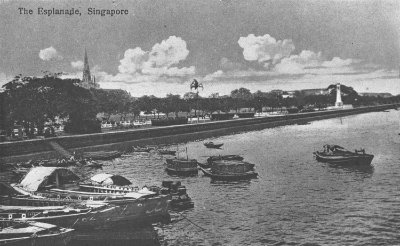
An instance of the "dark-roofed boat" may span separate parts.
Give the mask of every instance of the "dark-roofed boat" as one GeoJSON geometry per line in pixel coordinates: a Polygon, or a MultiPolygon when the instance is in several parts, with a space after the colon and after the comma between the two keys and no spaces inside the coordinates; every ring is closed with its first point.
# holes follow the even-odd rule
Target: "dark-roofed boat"
{"type": "Polygon", "coordinates": [[[170,175],[177,175],[188,176],[197,175],[198,173],[198,169],[197,165],[198,163],[196,159],[179,159],[175,158],[173,159],[166,159],[166,164],[167,166],[165,170],[170,175]]]}
{"type": "Polygon", "coordinates": [[[348,150],[338,145],[324,145],[324,149],[322,151],[318,151],[314,152],[317,161],[340,165],[370,165],[375,155],[366,154],[364,149],[359,150],[355,150],[354,152],[348,150]]]}
{"type": "Polygon", "coordinates": [[[15,246],[24,246],[28,245],[35,246],[66,246],[71,239],[74,230],[60,227],[51,224],[39,222],[29,221],[1,220],[0,221],[0,245],[15,246]]]}
{"type": "Polygon", "coordinates": [[[82,158],[86,159],[97,160],[111,160],[119,157],[123,154],[121,152],[117,151],[97,151],[95,152],[86,152],[82,154],[82,158]]]}
{"type": "Polygon", "coordinates": [[[169,196],[160,194],[145,187],[141,189],[127,185],[131,182],[119,175],[101,174],[92,177],[91,182],[80,182],[79,177],[69,170],[61,168],[37,167],[32,169],[19,184],[12,186],[16,191],[39,198],[48,199],[53,199],[61,201],[80,202],[85,201],[104,202],[110,205],[114,206],[113,213],[109,219],[111,221],[126,221],[140,223],[167,221],[169,220],[168,207],[169,196]]]}
{"type": "Polygon", "coordinates": [[[203,146],[206,146],[208,148],[213,148],[217,149],[221,148],[224,144],[223,143],[219,144],[216,144],[212,142],[207,142],[203,144],[205,145],[203,146]]]}

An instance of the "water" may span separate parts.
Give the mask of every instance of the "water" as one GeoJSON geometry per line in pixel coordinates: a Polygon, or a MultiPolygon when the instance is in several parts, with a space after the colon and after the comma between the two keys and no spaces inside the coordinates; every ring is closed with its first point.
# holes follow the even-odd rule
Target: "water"
{"type": "Polygon", "coordinates": [[[229,154],[240,154],[249,162],[255,163],[259,178],[246,182],[222,183],[213,183],[199,172],[199,176],[185,178],[168,176],[164,170],[164,157],[155,153],[133,154],[106,163],[102,171],[120,174],[135,182],[140,186],[147,184],[155,184],[160,185],[162,180],[181,180],[195,203],[195,207],[181,214],[174,214],[175,223],[156,228],[163,245],[392,245],[400,243],[400,168],[400,111],[392,110],[388,112],[376,112],[313,122],[308,125],[293,125],[247,132],[177,144],[168,148],[174,149],[179,148],[181,157],[186,156],[185,147],[189,157],[205,162],[208,155],[229,154]],[[312,153],[327,143],[336,144],[352,149],[361,147],[375,156],[371,166],[363,168],[349,168],[337,167],[315,161],[312,153]],[[206,149],[203,145],[204,141],[224,142],[222,150],[206,149]]]}

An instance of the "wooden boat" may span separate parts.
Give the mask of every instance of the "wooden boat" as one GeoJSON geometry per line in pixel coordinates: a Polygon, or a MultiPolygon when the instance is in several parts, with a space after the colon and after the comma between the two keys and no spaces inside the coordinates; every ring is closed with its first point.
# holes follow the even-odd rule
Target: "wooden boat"
{"type": "Polygon", "coordinates": [[[326,162],[331,164],[346,165],[370,165],[374,157],[374,155],[364,153],[366,152],[363,149],[359,150],[355,150],[354,152],[347,150],[341,146],[335,145],[324,145],[324,149],[322,151],[318,151],[314,152],[317,161],[322,162],[326,162]]]}
{"type": "Polygon", "coordinates": [[[123,154],[121,152],[117,151],[97,151],[95,152],[86,152],[82,154],[82,158],[84,159],[99,160],[111,160],[119,157],[123,154]]]}
{"type": "Polygon", "coordinates": [[[249,171],[254,169],[255,164],[254,164],[240,160],[227,160],[221,159],[219,160],[215,160],[211,162],[203,163],[198,163],[199,166],[203,168],[211,168],[216,165],[221,166],[226,166],[227,168],[227,170],[225,171],[229,172],[229,166],[240,165],[244,166],[243,167],[243,170],[240,170],[244,172],[249,171]]]}
{"type": "Polygon", "coordinates": [[[210,164],[215,161],[224,160],[233,160],[242,161],[244,158],[242,156],[236,155],[219,155],[217,156],[209,156],[211,157],[207,158],[207,162],[210,164]]]}
{"type": "Polygon", "coordinates": [[[127,221],[141,223],[162,221],[169,220],[168,207],[169,196],[160,194],[145,187],[141,189],[137,187],[129,186],[130,182],[121,176],[106,174],[101,174],[93,176],[91,182],[80,182],[79,177],[69,170],[62,168],[37,167],[32,169],[19,184],[12,186],[15,190],[23,194],[33,196],[40,199],[54,199],[59,201],[78,202],[87,201],[96,202],[104,202],[110,205],[115,206],[113,218],[108,220],[115,221],[127,221]],[[115,180],[118,184],[113,183],[115,180]]]}
{"type": "Polygon", "coordinates": [[[198,174],[198,170],[197,165],[198,163],[196,159],[179,159],[175,158],[173,159],[166,159],[166,166],[167,164],[166,170],[169,175],[180,175],[187,176],[196,175],[198,174]]]}
{"type": "Polygon", "coordinates": [[[175,155],[176,153],[176,151],[172,150],[161,149],[157,150],[159,154],[166,155],[175,155]]]}
{"type": "Polygon", "coordinates": [[[245,180],[249,179],[256,178],[258,174],[257,173],[253,171],[249,171],[244,173],[213,173],[211,169],[212,168],[208,169],[200,168],[204,175],[210,177],[215,180],[228,181],[245,180]]]}
{"type": "Polygon", "coordinates": [[[56,226],[51,224],[31,221],[0,220],[0,245],[19,246],[24,246],[28,245],[37,246],[66,246],[71,239],[74,230],[56,226]]]}
{"type": "Polygon", "coordinates": [[[0,220],[11,219],[17,221],[26,221],[28,220],[53,224],[65,227],[71,227],[75,229],[92,229],[98,227],[103,227],[114,214],[115,206],[110,206],[104,203],[99,205],[96,207],[89,207],[70,204],[71,205],[57,206],[45,206],[41,207],[35,206],[16,206],[0,205],[0,220]]]}
{"type": "Polygon", "coordinates": [[[207,142],[203,144],[205,145],[203,146],[206,146],[208,148],[215,148],[217,149],[222,147],[223,145],[223,143],[219,144],[216,144],[212,142],[207,142]]]}

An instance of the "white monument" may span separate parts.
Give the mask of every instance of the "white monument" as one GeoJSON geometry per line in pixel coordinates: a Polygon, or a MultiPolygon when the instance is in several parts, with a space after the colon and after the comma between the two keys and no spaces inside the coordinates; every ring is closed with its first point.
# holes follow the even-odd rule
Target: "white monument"
{"type": "Polygon", "coordinates": [[[337,88],[336,93],[337,91],[336,98],[335,107],[337,108],[341,108],[343,107],[343,103],[341,97],[340,83],[337,83],[337,88]]]}

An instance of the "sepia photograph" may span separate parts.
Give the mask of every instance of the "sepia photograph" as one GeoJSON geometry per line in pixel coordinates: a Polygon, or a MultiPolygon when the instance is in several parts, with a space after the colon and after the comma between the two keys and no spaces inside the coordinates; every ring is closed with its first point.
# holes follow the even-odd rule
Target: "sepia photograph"
{"type": "Polygon", "coordinates": [[[254,246],[400,245],[400,1],[396,0],[12,0],[0,0],[0,245],[13,246],[254,246]]]}

